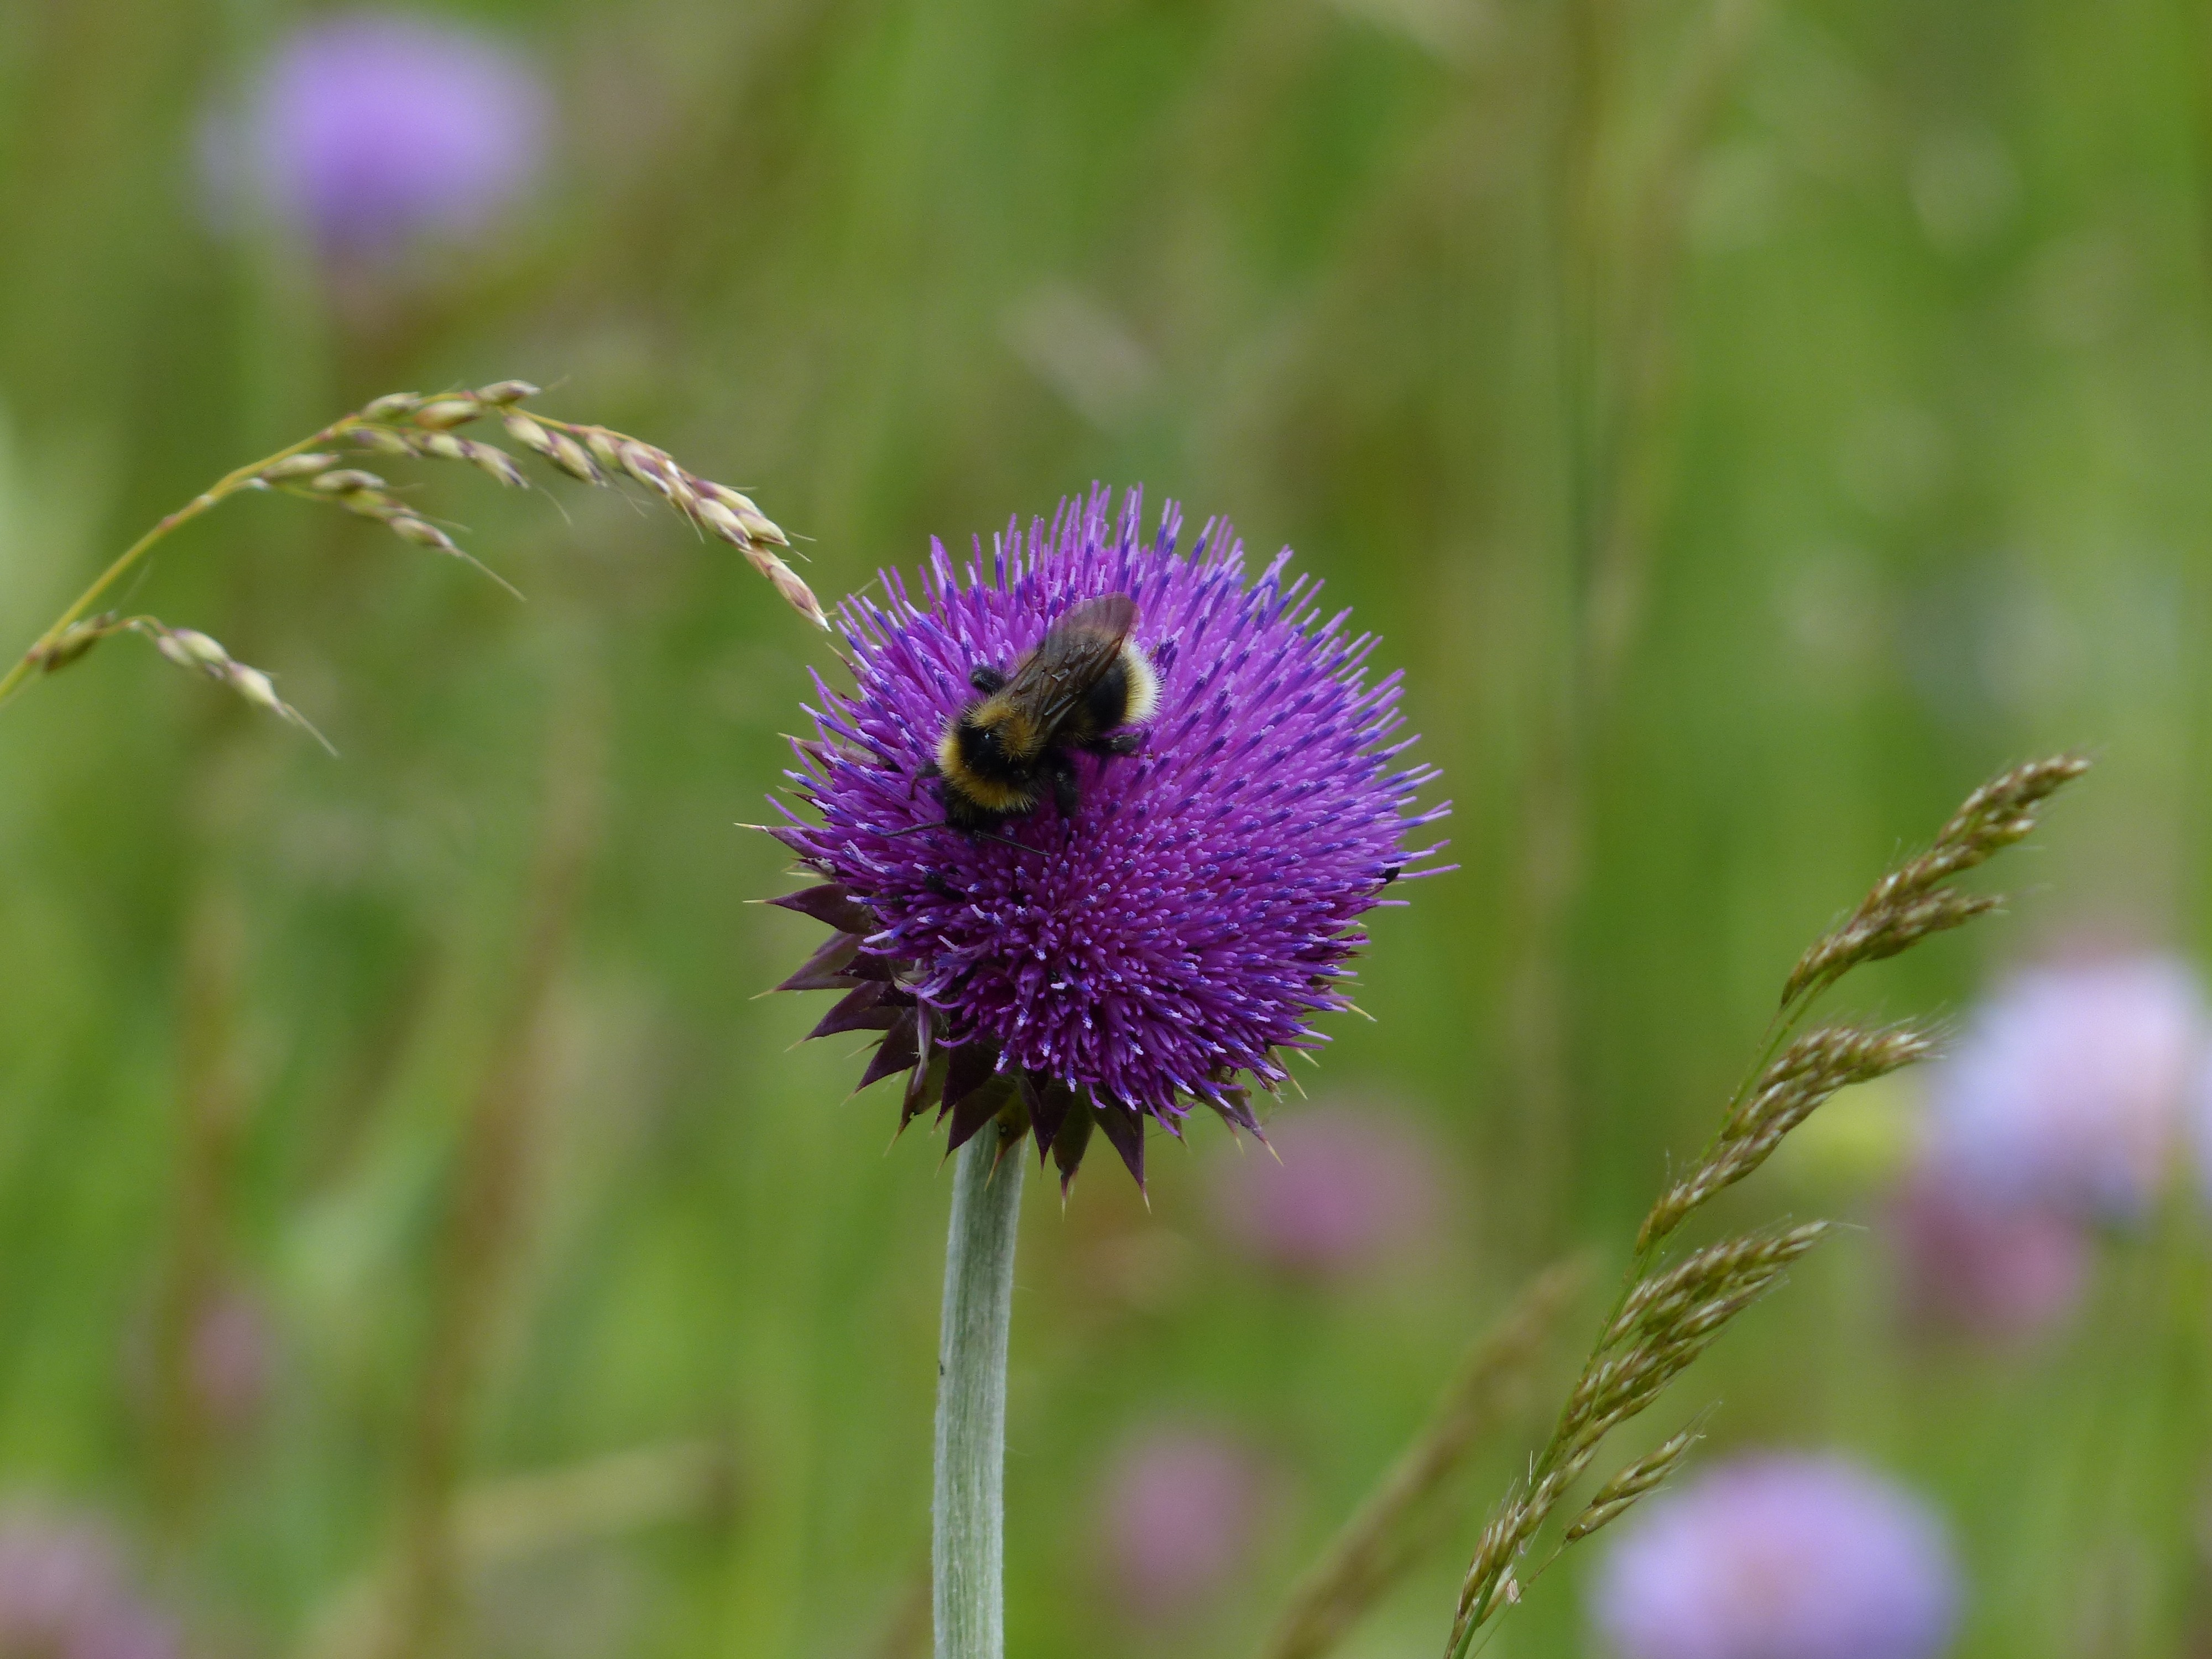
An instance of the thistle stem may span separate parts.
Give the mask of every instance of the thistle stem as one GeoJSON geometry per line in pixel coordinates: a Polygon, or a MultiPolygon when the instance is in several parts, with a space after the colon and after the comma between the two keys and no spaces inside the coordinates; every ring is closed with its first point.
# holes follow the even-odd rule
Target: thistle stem
{"type": "Polygon", "coordinates": [[[1023,1160],[991,1127],[973,1138],[957,1159],[946,1261],[939,1348],[933,1522],[934,1659],[1003,1659],[1003,1486],[1006,1362],[1023,1160]]]}

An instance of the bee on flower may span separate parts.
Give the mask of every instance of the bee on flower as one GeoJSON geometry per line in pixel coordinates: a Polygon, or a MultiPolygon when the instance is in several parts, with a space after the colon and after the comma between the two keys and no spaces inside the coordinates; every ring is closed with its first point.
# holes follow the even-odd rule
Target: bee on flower
{"type": "Polygon", "coordinates": [[[1289,574],[1287,550],[1251,578],[1229,526],[1209,522],[1189,554],[1179,552],[1180,514],[1171,504],[1148,540],[1132,491],[1116,515],[1103,489],[1022,531],[1018,524],[961,566],[935,545],[916,598],[898,572],[884,574],[884,602],[854,597],[839,611],[856,684],[844,693],[821,681],[793,781],[805,806],[773,830],[820,884],[774,902],[828,923],[834,934],[781,988],[842,992],[812,1034],[882,1031],[861,1085],[905,1074],[902,1123],[935,1106],[956,1147],[996,1119],[1030,1133],[1071,1180],[1096,1130],[1142,1182],[1146,1124],[1176,1133],[1195,1104],[1256,1133],[1248,1089],[1283,1081],[1285,1050],[1319,1046],[1315,1017],[1352,1006],[1344,988],[1367,910],[1398,901],[1393,883],[1437,871],[1419,833],[1449,810],[1414,805],[1435,770],[1406,763],[1400,677],[1369,670],[1376,640],[1322,612],[1316,580],[1289,574]]]}

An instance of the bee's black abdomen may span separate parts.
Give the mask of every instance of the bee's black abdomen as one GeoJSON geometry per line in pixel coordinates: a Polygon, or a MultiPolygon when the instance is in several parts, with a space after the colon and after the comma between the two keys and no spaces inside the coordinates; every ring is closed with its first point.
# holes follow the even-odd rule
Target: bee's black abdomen
{"type": "Polygon", "coordinates": [[[1084,736],[1096,736],[1120,726],[1127,720],[1130,698],[1130,680],[1126,658],[1117,658],[1084,696],[1083,714],[1089,730],[1084,736]]]}

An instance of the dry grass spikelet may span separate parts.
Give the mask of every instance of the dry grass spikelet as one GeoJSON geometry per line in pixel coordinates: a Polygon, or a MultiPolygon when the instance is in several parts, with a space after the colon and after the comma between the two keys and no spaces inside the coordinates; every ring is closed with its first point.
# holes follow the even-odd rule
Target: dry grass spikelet
{"type": "Polygon", "coordinates": [[[1788,1267],[1832,1230],[1826,1221],[1765,1229],[1711,1243],[1668,1262],[1666,1241],[1705,1202],[1759,1169],[1785,1138],[1838,1091],[1929,1058],[1937,1045],[1922,1026],[1832,1026],[1799,1032],[1819,997],[1858,965],[1889,956],[1997,908],[1998,898],[1945,885],[2029,835],[2051,795],[2088,769],[2085,757],[2065,754],[2011,769],[1968,796],[1926,850],[1886,872],[1855,910],[1806,951],[1785,981],[1779,1009],[1750,1074],[1726,1103],[1714,1137],[1689,1170],[1671,1184],[1644,1220],[1620,1295],[1528,1476],[1507,1492],[1482,1532],[1457,1598],[1446,1659],[1465,1659],[1478,1632],[1563,1549],[1599,1530],[1668,1477],[1696,1439],[1702,1419],[1601,1486],[1534,1573],[1516,1577],[1516,1563],[1614,1430],[1638,1415],[1744,1311],[1778,1285],[1788,1267]]]}
{"type": "Polygon", "coordinates": [[[1931,1056],[1937,1048],[1934,1033],[1911,1025],[1889,1028],[1835,1027],[1819,1030],[1799,1038],[1767,1066],[1734,1106],[1712,1147],[1696,1166],[1657,1200],[1639,1231],[1636,1248],[1647,1251],[1717,1193],[1746,1177],[1764,1164],[1786,1136],[1841,1089],[1878,1078],[1931,1056]]]}
{"type": "Polygon", "coordinates": [[[2002,773],[1971,794],[1943,827],[1929,849],[1886,873],[1845,921],[1808,948],[1784,984],[1781,1001],[1784,1009],[1826,988],[1857,965],[1897,954],[1930,934],[1962,925],[1996,907],[2000,901],[1991,896],[1955,893],[1942,886],[2033,833],[2043,805],[2058,788],[2084,773],[2091,763],[2085,756],[2069,753],[2032,762],[2002,773]]]}
{"type": "Polygon", "coordinates": [[[539,390],[526,381],[507,379],[469,392],[386,393],[302,441],[234,471],[156,525],[120,556],[0,678],[0,702],[20,690],[32,674],[50,674],[80,659],[101,639],[121,630],[144,634],[173,659],[222,678],[243,696],[311,732],[314,729],[276,695],[266,676],[229,659],[194,653],[202,635],[170,629],[152,618],[94,615],[94,606],[169,533],[240,491],[275,492],[330,504],[384,526],[400,539],[467,562],[513,592],[516,590],[465,552],[446,529],[411,507],[376,472],[345,464],[339,443],[396,458],[465,463],[510,489],[528,489],[531,480],[515,456],[495,443],[459,435],[455,429],[496,416],[509,438],[562,473],[599,488],[624,478],[645,484],[704,532],[735,547],[790,607],[825,631],[830,624],[815,595],[775,550],[789,548],[789,538],[747,495],[683,469],[665,451],[605,428],[579,426],[522,410],[539,390]]]}
{"type": "Polygon", "coordinates": [[[254,706],[274,714],[302,730],[333,755],[337,750],[306,717],[276,695],[273,680],[266,672],[235,660],[221,643],[200,630],[171,628],[152,615],[124,617],[110,611],[70,624],[49,641],[42,640],[27,659],[44,673],[52,673],[76,660],[106,637],[128,632],[149,640],[165,659],[222,684],[254,706]]]}
{"type": "Polygon", "coordinates": [[[1663,1483],[1695,1443],[1703,1437],[1704,1427],[1711,1414],[1710,1407],[1686,1427],[1646,1455],[1626,1466],[1599,1489],[1565,1533],[1566,1542],[1576,1542],[1591,1535],[1626,1513],[1640,1498],[1663,1483]]]}

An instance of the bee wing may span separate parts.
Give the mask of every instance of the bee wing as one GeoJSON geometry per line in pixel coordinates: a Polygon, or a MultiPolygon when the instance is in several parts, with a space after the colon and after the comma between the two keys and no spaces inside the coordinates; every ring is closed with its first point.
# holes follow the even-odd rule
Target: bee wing
{"type": "Polygon", "coordinates": [[[1068,611],[1021,664],[1003,695],[1031,713],[1041,730],[1050,734],[1064,723],[1079,702],[1114,664],[1137,619],[1136,603],[1127,594],[1116,593],[1086,601],[1068,611]]]}

